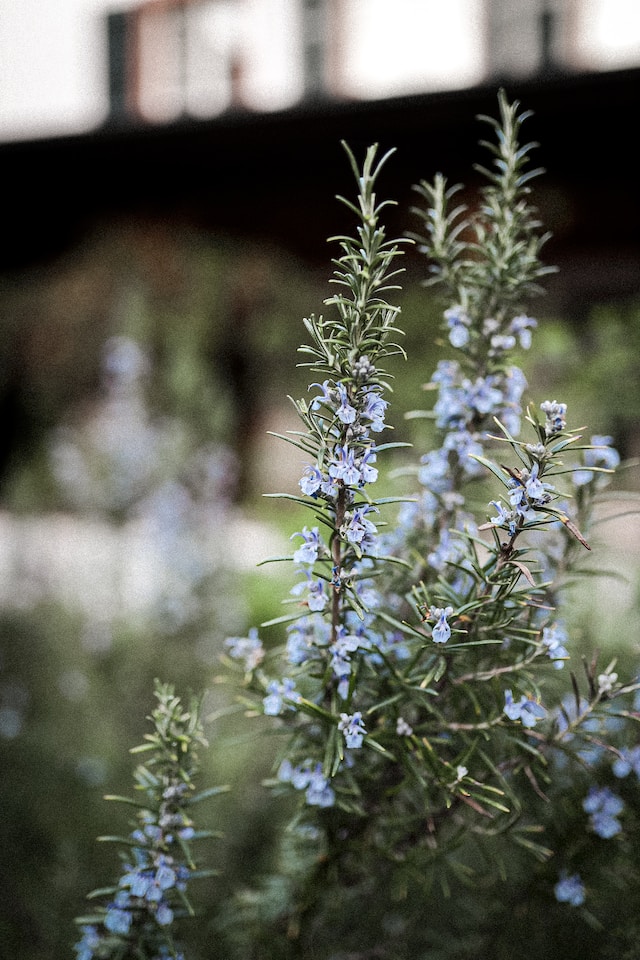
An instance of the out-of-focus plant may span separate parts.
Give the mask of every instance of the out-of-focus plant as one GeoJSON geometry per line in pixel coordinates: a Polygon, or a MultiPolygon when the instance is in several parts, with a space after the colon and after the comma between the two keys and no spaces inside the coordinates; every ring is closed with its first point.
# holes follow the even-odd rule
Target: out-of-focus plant
{"type": "MultiPolygon", "coordinates": [[[[584,438],[568,426],[566,404],[553,400],[522,405],[527,382],[510,357],[516,347],[529,349],[536,324],[526,307],[548,269],[539,260],[545,239],[530,201],[530,183],[541,171],[527,169],[532,145],[519,143],[525,115],[501,93],[499,120],[483,118],[493,127],[492,161],[476,211],[452,206],[457,190],[440,177],[420,184],[422,234],[416,238],[429,262],[429,281],[446,295],[445,328],[456,358],[440,363],[432,378],[439,445],[421,458],[416,470],[421,490],[402,507],[397,527],[388,526],[389,503],[369,493],[390,443],[377,442],[387,425],[387,359],[398,352],[398,308],[388,300],[396,285],[400,242],[386,239],[374,188],[384,162],[371,146],[360,169],[349,152],[358,186],[358,202],[346,204],[359,220],[355,237],[342,237],[333,280],[339,291],[325,302],[332,316],[306,319],[307,344],[300,348],[314,377],[312,399],[294,402],[303,428],[285,437],[307,460],[298,494],[285,494],[309,510],[311,521],[295,534],[292,561],[300,577],[284,616],[261,626],[263,631],[286,628],[285,643],[263,645],[259,630],[228,640],[229,662],[241,668],[249,710],[274,717],[283,745],[272,789],[301,797],[287,836],[279,875],[235,902],[229,937],[240,957],[307,956],[320,948],[329,957],[439,956],[433,902],[466,885],[479,896],[479,889],[538,875],[546,883],[548,911],[574,906],[597,928],[598,884],[605,886],[609,851],[589,865],[584,845],[618,836],[637,837],[638,820],[607,781],[635,770],[638,682],[619,679],[613,662],[598,665],[597,656],[573,667],[571,632],[564,615],[569,580],[580,572],[593,504],[620,459],[607,437],[584,438]],[[553,820],[573,805],[590,818],[579,843],[563,844],[553,820]],[[479,521],[476,490],[492,500],[479,521]],[[574,867],[580,853],[587,879],[574,867]]],[[[616,847],[623,863],[629,848],[616,847]]]]}
{"type": "Polygon", "coordinates": [[[127,804],[137,809],[134,828],[128,837],[108,836],[99,839],[116,843],[120,847],[123,866],[117,885],[95,891],[88,897],[97,904],[93,912],[77,919],[82,935],[75,948],[78,960],[118,960],[131,957],[146,960],[184,957],[174,933],[183,918],[195,916],[187,893],[193,881],[211,874],[210,870],[198,869],[192,850],[193,842],[213,835],[210,831],[197,829],[193,817],[194,805],[226,788],[209,788],[197,793],[196,784],[199,771],[199,750],[207,746],[200,716],[200,705],[194,698],[186,709],[171,685],[156,682],[155,692],[157,704],[150,717],[153,729],[145,738],[145,743],[131,751],[136,755],[148,754],[148,758],[135,769],[134,780],[138,796],[134,798],[112,796],[106,798],[127,804]]]}
{"type": "MultiPolygon", "coordinates": [[[[232,591],[227,552],[221,542],[228,537],[230,506],[238,464],[230,448],[222,443],[202,443],[192,425],[181,417],[158,414],[150,400],[153,372],[149,351],[128,336],[109,337],[103,350],[101,394],[94,405],[52,432],[49,449],[52,471],[64,505],[80,518],[97,519],[131,534],[131,540],[140,546],[139,564],[154,570],[154,583],[147,602],[143,604],[140,583],[129,594],[143,610],[122,610],[125,617],[139,616],[164,633],[174,633],[216,616],[215,590],[211,583],[228,578],[225,588],[230,602],[232,591]]],[[[119,578],[117,570],[110,572],[124,598],[128,593],[126,567],[119,578]]],[[[233,604],[226,605],[227,617],[233,604]]]]}

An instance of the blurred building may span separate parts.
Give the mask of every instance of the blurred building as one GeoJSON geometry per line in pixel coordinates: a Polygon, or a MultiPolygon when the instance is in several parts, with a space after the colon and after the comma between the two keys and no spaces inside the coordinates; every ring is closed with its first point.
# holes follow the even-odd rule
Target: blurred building
{"type": "Polygon", "coordinates": [[[640,65],[640,8],[634,0],[417,0],[245,0],[59,0],[47,5],[35,0],[4,0],[0,24],[0,141],[90,131],[109,121],[171,122],[180,117],[211,118],[232,110],[279,111],[316,99],[365,100],[463,89],[500,79],[524,79],[554,71],[569,73],[626,69],[640,65]]]}
{"type": "Polygon", "coordinates": [[[636,4],[604,0],[451,0],[445,5],[427,0],[382,0],[147,0],[134,8],[108,13],[109,43],[110,118],[167,121],[180,116],[213,116],[229,109],[273,110],[320,98],[369,99],[465,88],[497,78],[522,78],[558,71],[570,72],[640,65],[640,14],[636,4]]]}
{"type": "Polygon", "coordinates": [[[101,222],[120,217],[189,224],[198,229],[273,243],[313,264],[327,263],[326,237],[343,229],[343,212],[333,195],[350,190],[350,173],[339,142],[345,139],[357,153],[373,142],[397,149],[383,187],[398,200],[398,221],[389,228],[406,231],[414,184],[442,169],[451,179],[469,183],[484,128],[475,121],[478,114],[495,115],[498,86],[533,113],[525,134],[542,145],[533,158],[548,171],[537,187],[542,219],[553,235],[548,257],[561,267],[561,280],[551,282],[557,308],[575,316],[597,299],[640,295],[639,197],[634,132],[640,97],[640,4],[635,0],[383,0],[63,0],[44,5],[38,0],[4,0],[0,36],[0,170],[8,189],[4,207],[4,249],[0,251],[0,271],[19,269],[58,255],[101,222]]]}

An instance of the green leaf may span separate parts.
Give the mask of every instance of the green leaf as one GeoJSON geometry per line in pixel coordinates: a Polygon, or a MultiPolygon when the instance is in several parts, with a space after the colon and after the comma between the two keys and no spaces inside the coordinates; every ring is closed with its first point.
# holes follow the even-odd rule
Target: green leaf
{"type": "Polygon", "coordinates": [[[482,456],[474,454],[469,454],[470,457],[484,466],[493,474],[498,478],[505,487],[510,487],[509,479],[502,468],[498,466],[498,465],[482,456]]]}

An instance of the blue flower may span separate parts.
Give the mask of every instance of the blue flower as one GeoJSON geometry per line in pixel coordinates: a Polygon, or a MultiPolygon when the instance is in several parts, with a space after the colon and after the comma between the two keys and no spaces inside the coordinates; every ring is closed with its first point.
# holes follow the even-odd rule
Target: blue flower
{"type": "Polygon", "coordinates": [[[338,681],[338,692],[342,699],[346,699],[348,692],[349,680],[351,673],[351,663],[350,654],[354,653],[360,646],[360,638],[353,634],[348,634],[344,626],[339,626],[336,639],[331,646],[331,668],[335,677],[338,681]]]}
{"type": "Polygon", "coordinates": [[[264,658],[265,652],[262,644],[259,638],[257,628],[253,627],[248,631],[248,637],[233,637],[229,638],[225,641],[225,645],[228,649],[230,656],[235,659],[244,660],[246,670],[253,670],[261,663],[264,658]]]}
{"type": "Polygon", "coordinates": [[[345,527],[344,531],[346,538],[350,543],[370,545],[373,536],[377,533],[377,529],[375,525],[371,520],[367,519],[366,514],[372,512],[378,512],[377,508],[365,504],[364,506],[357,508],[348,516],[348,521],[345,527]]]}
{"type": "Polygon", "coordinates": [[[466,393],[466,406],[484,415],[497,411],[504,400],[503,392],[496,386],[497,377],[489,376],[485,378],[479,377],[472,383],[468,380],[463,381],[462,386],[466,393]]]}
{"type": "MultiPolygon", "coordinates": [[[[281,714],[285,706],[285,698],[296,702],[301,698],[295,689],[295,681],[285,677],[281,682],[275,680],[270,682],[267,688],[268,694],[263,700],[263,707],[265,715],[274,716],[281,714]]],[[[289,709],[294,709],[289,704],[289,709]]]]}
{"type": "Polygon", "coordinates": [[[288,636],[287,645],[287,658],[289,663],[298,665],[318,656],[318,647],[324,647],[329,643],[330,625],[320,617],[305,617],[289,625],[287,629],[288,636]]]}
{"type": "Polygon", "coordinates": [[[381,432],[385,427],[384,418],[388,402],[380,396],[377,391],[372,389],[365,392],[364,405],[362,411],[362,415],[371,421],[371,430],[374,432],[381,432]]]}
{"type": "Polygon", "coordinates": [[[92,960],[95,951],[100,945],[101,939],[96,927],[92,925],[84,925],[80,928],[82,935],[81,940],[74,946],[77,956],[77,960],[92,960]]]}
{"type": "Polygon", "coordinates": [[[146,898],[148,892],[153,882],[153,875],[151,870],[142,868],[130,869],[120,878],[120,886],[129,888],[132,896],[142,898],[146,898]]]}
{"type": "Polygon", "coordinates": [[[444,314],[449,330],[449,340],[453,347],[460,348],[464,347],[469,342],[469,328],[471,321],[459,305],[454,307],[446,310],[444,314]]]}
{"type": "Polygon", "coordinates": [[[346,485],[352,486],[360,483],[361,479],[361,474],[355,462],[355,454],[354,450],[347,447],[338,445],[335,449],[335,455],[329,467],[329,475],[335,480],[340,480],[346,485]]]}
{"type": "Polygon", "coordinates": [[[552,485],[539,479],[539,462],[534,463],[528,476],[524,470],[523,475],[525,482],[525,491],[529,500],[536,505],[542,505],[550,499],[549,494],[546,492],[554,489],[552,485]]]}
{"type": "MultiPolygon", "coordinates": [[[[569,724],[573,724],[578,720],[582,733],[595,734],[599,733],[600,721],[590,713],[589,701],[582,696],[577,704],[575,695],[567,693],[563,698],[561,706],[557,711],[555,717],[555,722],[566,743],[573,740],[575,736],[569,729],[569,724]]],[[[581,746],[575,749],[577,755],[587,766],[594,766],[601,762],[605,749],[601,742],[590,738],[585,742],[581,741],[581,746]]],[[[556,758],[556,762],[561,762],[561,754],[556,758]]]]}
{"type": "Polygon", "coordinates": [[[375,462],[377,458],[375,451],[372,446],[361,458],[358,463],[361,475],[361,483],[372,483],[376,481],[378,477],[378,472],[377,468],[371,466],[371,463],[375,462]]]}
{"type": "Polygon", "coordinates": [[[483,448],[474,435],[464,428],[450,432],[446,437],[443,444],[443,452],[455,451],[458,457],[459,462],[466,475],[471,477],[480,475],[484,471],[482,467],[474,457],[483,455],[483,448]]]}
{"type": "Polygon", "coordinates": [[[333,806],[335,799],[335,794],[328,779],[322,772],[322,767],[319,762],[312,768],[309,761],[302,765],[294,767],[289,760],[285,759],[280,766],[277,777],[283,782],[290,782],[295,789],[306,791],[305,798],[309,805],[323,807],[333,806]]]}
{"type": "Polygon", "coordinates": [[[341,713],[338,728],[344,735],[347,747],[356,749],[361,747],[363,739],[366,734],[366,729],[362,721],[362,713],[358,711],[351,715],[345,713],[341,713]]]}
{"type": "Polygon", "coordinates": [[[527,350],[531,347],[532,337],[531,330],[537,327],[537,321],[525,315],[518,315],[512,319],[509,328],[510,332],[518,338],[521,348],[527,350]]]}
{"type": "Polygon", "coordinates": [[[507,529],[510,536],[514,536],[516,529],[515,511],[507,511],[500,501],[491,501],[490,505],[495,507],[498,512],[496,516],[490,518],[490,522],[493,524],[507,529]]]}
{"type": "Polygon", "coordinates": [[[559,624],[555,624],[544,628],[542,634],[542,642],[547,648],[548,655],[554,662],[555,669],[562,669],[564,665],[563,661],[570,656],[564,645],[567,639],[566,631],[559,624]]]}
{"type": "Polygon", "coordinates": [[[457,378],[460,371],[460,366],[456,361],[450,360],[442,360],[438,362],[436,370],[432,376],[432,383],[439,383],[442,387],[453,385],[457,378]]]}
{"type": "Polygon", "coordinates": [[[446,619],[453,614],[453,609],[450,605],[444,608],[431,607],[429,611],[429,617],[437,621],[432,630],[432,638],[435,643],[446,643],[451,635],[451,629],[446,619]]]}
{"type": "Polygon", "coordinates": [[[305,526],[301,532],[294,533],[290,539],[297,537],[302,537],[304,543],[293,553],[293,560],[297,563],[308,564],[312,565],[316,562],[321,543],[319,536],[319,531],[317,526],[310,530],[305,526]]]}
{"type": "Polygon", "coordinates": [[[155,877],[155,884],[163,891],[173,888],[176,884],[177,878],[176,872],[170,865],[165,862],[160,862],[155,877]]]}
{"type": "Polygon", "coordinates": [[[303,476],[299,481],[299,485],[303,493],[309,496],[316,496],[324,481],[323,475],[317,466],[308,465],[305,469],[303,476]]]}
{"type": "Polygon", "coordinates": [[[552,485],[539,480],[539,464],[535,462],[530,472],[523,469],[521,479],[512,477],[509,482],[509,500],[516,513],[526,520],[536,519],[536,515],[531,506],[542,506],[550,500],[550,495],[547,491],[554,491],[552,485]]]}
{"type": "Polygon", "coordinates": [[[612,764],[612,771],[617,778],[623,778],[629,775],[633,770],[640,781],[640,746],[636,746],[632,748],[620,750],[620,754],[612,764]]]}
{"type": "Polygon", "coordinates": [[[507,334],[495,334],[490,338],[491,354],[494,356],[501,352],[512,350],[516,345],[516,339],[514,336],[507,334]]]}
{"type": "Polygon", "coordinates": [[[429,565],[433,567],[437,570],[443,570],[447,564],[454,563],[462,561],[465,553],[464,544],[462,540],[455,533],[448,529],[441,529],[438,542],[434,550],[429,553],[427,558],[429,565]]]}
{"type": "Polygon", "coordinates": [[[355,422],[357,414],[356,410],[349,402],[347,390],[344,384],[340,383],[336,387],[339,401],[339,405],[336,411],[338,417],[342,423],[350,424],[355,422]]]}
{"type": "Polygon", "coordinates": [[[318,612],[324,610],[328,602],[324,581],[320,578],[316,578],[315,582],[307,571],[306,579],[295,585],[290,591],[292,595],[298,595],[306,588],[308,592],[306,602],[309,609],[313,612],[318,612]]]}
{"type": "Polygon", "coordinates": [[[470,417],[469,405],[461,387],[444,385],[440,388],[437,401],[434,406],[434,412],[436,416],[436,424],[439,429],[447,430],[464,427],[470,417]]]}
{"type": "Polygon", "coordinates": [[[407,722],[403,717],[399,716],[396,723],[396,734],[399,736],[404,736],[409,737],[413,735],[413,728],[407,722]]]}
{"type": "Polygon", "coordinates": [[[579,906],[584,903],[586,894],[584,885],[579,875],[575,874],[569,876],[565,870],[560,874],[560,878],[554,888],[555,897],[560,902],[568,903],[572,906],[579,906]]]}
{"type": "Polygon", "coordinates": [[[538,720],[543,719],[546,715],[546,711],[536,700],[527,697],[523,695],[517,703],[513,700],[512,692],[510,689],[505,691],[505,704],[504,711],[508,718],[514,721],[520,720],[523,726],[530,728],[534,727],[538,720]]]}
{"type": "Polygon", "coordinates": [[[132,916],[130,911],[122,909],[114,904],[108,907],[104,922],[104,926],[112,933],[123,935],[128,934],[132,923],[132,916]]]}
{"type": "Polygon", "coordinates": [[[591,437],[592,449],[585,450],[585,463],[590,466],[601,466],[607,469],[615,469],[620,463],[620,456],[617,450],[611,446],[613,441],[612,436],[595,435],[591,437]]]}
{"type": "Polygon", "coordinates": [[[170,924],[173,920],[173,912],[166,902],[160,902],[156,911],[156,920],[159,925],[166,926],[170,924]]]}
{"type": "Polygon", "coordinates": [[[590,816],[590,823],[595,833],[602,838],[609,839],[621,831],[622,827],[617,818],[622,812],[624,808],[624,803],[621,798],[607,787],[600,788],[592,786],[583,802],[583,808],[590,816]]]}

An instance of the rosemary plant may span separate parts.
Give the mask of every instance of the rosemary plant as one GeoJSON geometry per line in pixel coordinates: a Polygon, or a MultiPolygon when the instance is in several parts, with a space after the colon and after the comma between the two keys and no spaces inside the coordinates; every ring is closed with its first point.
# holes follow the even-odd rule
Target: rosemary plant
{"type": "Polygon", "coordinates": [[[199,714],[199,703],[194,699],[186,710],[170,685],[156,682],[155,695],[158,702],[150,717],[154,729],[144,737],[146,742],[130,751],[135,755],[148,754],[148,759],[135,768],[134,779],[139,798],[112,796],[105,798],[132,806],[136,811],[134,828],[128,837],[105,836],[98,839],[118,844],[123,866],[117,885],[93,891],[88,898],[98,904],[93,912],[76,919],[82,935],[75,948],[78,960],[164,960],[168,958],[183,960],[184,955],[173,933],[182,918],[195,916],[187,894],[192,881],[210,875],[212,871],[197,868],[191,848],[194,841],[214,835],[209,831],[196,830],[192,815],[193,805],[225,788],[211,788],[196,793],[195,784],[199,766],[198,750],[206,744],[199,714]]]}
{"type": "MultiPolygon", "coordinates": [[[[378,456],[395,445],[377,440],[386,428],[388,376],[380,365],[402,349],[397,344],[398,307],[387,300],[396,289],[401,240],[386,240],[374,187],[383,164],[370,147],[361,170],[347,149],[358,186],[358,202],[345,204],[358,219],[355,238],[337,237],[343,255],[334,261],[338,293],[325,302],[332,315],[304,321],[311,342],[301,348],[315,377],[312,399],[294,402],[304,429],[285,437],[308,459],[297,494],[284,494],[308,508],[313,519],[296,534],[291,560],[301,575],[285,615],[260,629],[286,630],[283,644],[263,644],[258,630],[228,641],[228,653],[241,669],[246,688],[282,732],[284,745],[272,786],[280,792],[298,791],[301,802],[284,849],[279,882],[238,903],[236,940],[245,956],[306,956],[320,937],[325,956],[434,956],[436,934],[424,919],[435,893],[448,895],[454,885],[499,883],[520,868],[522,852],[543,865],[554,855],[547,811],[580,782],[597,837],[615,836],[621,800],[597,782],[600,769],[636,769],[630,729],[638,683],[619,681],[612,664],[587,663],[584,678],[571,669],[571,640],[563,620],[566,579],[589,549],[588,523],[596,497],[620,459],[607,437],[584,438],[567,426],[566,404],[554,400],[522,406],[526,380],[511,358],[515,348],[529,348],[536,324],[527,307],[549,269],[539,258],[546,239],[530,201],[531,182],[541,171],[527,168],[533,144],[519,143],[525,114],[499,94],[499,120],[484,118],[494,130],[491,166],[479,168],[487,183],[475,212],[452,204],[459,190],[441,177],[420,184],[422,234],[413,237],[428,260],[428,282],[445,296],[444,328],[455,356],[439,364],[432,378],[439,443],[416,464],[420,490],[402,506],[396,528],[381,526],[388,502],[369,493],[378,476],[378,456]],[[472,490],[489,491],[490,503],[479,518],[472,490]]],[[[585,898],[585,883],[565,856],[557,865],[549,896],[581,908],[585,898]]]]}

